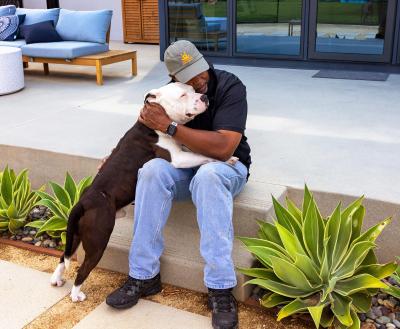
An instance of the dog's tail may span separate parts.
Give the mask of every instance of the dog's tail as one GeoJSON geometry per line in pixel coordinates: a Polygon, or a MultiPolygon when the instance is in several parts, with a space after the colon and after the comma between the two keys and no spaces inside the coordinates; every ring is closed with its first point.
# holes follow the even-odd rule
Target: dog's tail
{"type": "Polygon", "coordinates": [[[74,234],[77,232],[78,228],[79,219],[83,216],[84,212],[84,208],[81,202],[78,202],[73,208],[70,213],[67,226],[66,239],[66,245],[64,253],[64,259],[66,268],[68,268],[70,263],[70,259],[72,255],[73,251],[72,248],[73,244],[74,234]]]}

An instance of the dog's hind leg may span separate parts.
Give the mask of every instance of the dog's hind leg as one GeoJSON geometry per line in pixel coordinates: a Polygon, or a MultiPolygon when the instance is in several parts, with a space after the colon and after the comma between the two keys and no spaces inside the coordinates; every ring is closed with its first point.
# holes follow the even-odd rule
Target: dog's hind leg
{"type": "Polygon", "coordinates": [[[73,302],[85,301],[86,297],[85,294],[80,290],[81,286],[91,272],[100,260],[105,250],[114,226],[115,218],[115,210],[112,210],[108,208],[97,209],[94,211],[86,214],[81,220],[79,229],[83,247],[85,251],[85,258],[78,271],[71,293],[71,298],[73,302]],[[102,222],[102,226],[98,224],[102,222]]]}
{"type": "MultiPolygon", "coordinates": [[[[65,283],[63,276],[65,269],[69,267],[67,266],[64,258],[64,254],[60,257],[60,261],[56,269],[53,273],[50,280],[51,285],[54,286],[60,287],[64,285],[65,283]]],[[[78,235],[74,235],[72,249],[72,254],[74,254],[80,243],[80,239],[78,235]]]]}
{"type": "Polygon", "coordinates": [[[97,252],[89,257],[85,256],[84,261],[80,267],[73,287],[71,291],[71,298],[73,302],[78,302],[86,300],[86,295],[80,290],[83,283],[86,279],[89,274],[98,263],[103,255],[103,250],[97,252]]]}

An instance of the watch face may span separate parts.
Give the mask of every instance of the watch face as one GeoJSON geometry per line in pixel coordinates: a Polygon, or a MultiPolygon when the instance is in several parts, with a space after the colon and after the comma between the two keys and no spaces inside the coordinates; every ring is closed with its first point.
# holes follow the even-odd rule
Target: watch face
{"type": "Polygon", "coordinates": [[[167,130],[167,134],[171,136],[173,136],[175,134],[176,130],[176,126],[172,124],[170,124],[167,130]]]}

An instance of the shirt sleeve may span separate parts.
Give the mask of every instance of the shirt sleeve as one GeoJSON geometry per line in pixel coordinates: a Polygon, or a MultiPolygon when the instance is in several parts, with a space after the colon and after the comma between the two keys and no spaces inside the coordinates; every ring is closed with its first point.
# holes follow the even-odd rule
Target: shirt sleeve
{"type": "Polygon", "coordinates": [[[238,132],[243,134],[245,130],[247,117],[247,109],[246,88],[241,82],[232,86],[225,94],[222,101],[216,109],[215,115],[213,121],[213,130],[228,130],[238,132]]]}

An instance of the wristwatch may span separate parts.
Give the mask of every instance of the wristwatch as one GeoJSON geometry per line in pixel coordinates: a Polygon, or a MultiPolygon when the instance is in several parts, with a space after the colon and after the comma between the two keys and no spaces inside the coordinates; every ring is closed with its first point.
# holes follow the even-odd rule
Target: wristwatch
{"type": "Polygon", "coordinates": [[[177,128],[178,124],[176,122],[172,121],[170,125],[168,127],[166,131],[166,135],[167,134],[172,137],[173,136],[175,135],[177,128]]]}

